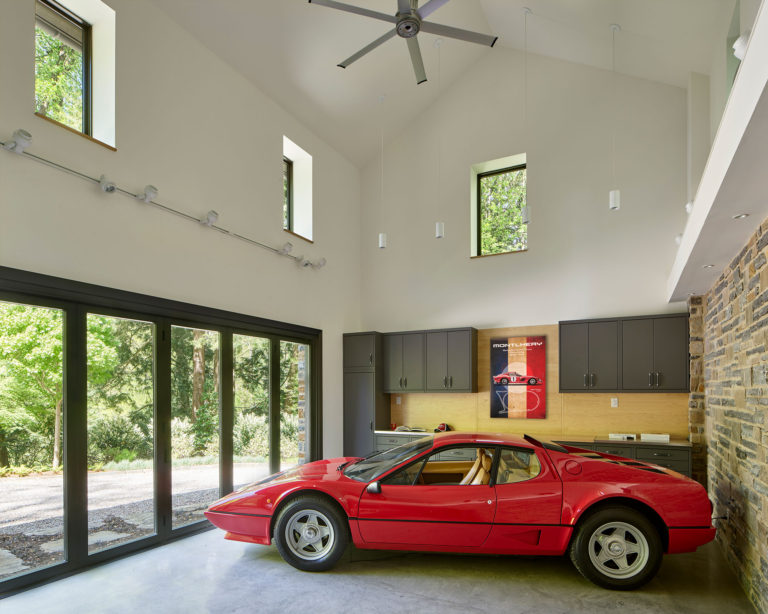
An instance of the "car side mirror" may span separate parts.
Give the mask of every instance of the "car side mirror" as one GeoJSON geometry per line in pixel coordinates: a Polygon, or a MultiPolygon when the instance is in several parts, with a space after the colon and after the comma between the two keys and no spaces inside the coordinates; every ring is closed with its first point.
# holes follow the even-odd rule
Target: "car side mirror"
{"type": "Polygon", "coordinates": [[[366,492],[373,494],[380,494],[381,492],[381,484],[379,481],[375,481],[371,483],[366,487],[366,492]]]}

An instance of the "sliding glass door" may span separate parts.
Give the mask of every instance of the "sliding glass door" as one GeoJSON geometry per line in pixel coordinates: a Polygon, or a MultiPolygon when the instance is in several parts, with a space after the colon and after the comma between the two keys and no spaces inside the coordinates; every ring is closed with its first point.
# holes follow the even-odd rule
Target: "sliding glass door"
{"type": "Polygon", "coordinates": [[[309,460],[307,442],[307,418],[309,403],[309,345],[285,341],[280,341],[280,470],[309,460]]]}

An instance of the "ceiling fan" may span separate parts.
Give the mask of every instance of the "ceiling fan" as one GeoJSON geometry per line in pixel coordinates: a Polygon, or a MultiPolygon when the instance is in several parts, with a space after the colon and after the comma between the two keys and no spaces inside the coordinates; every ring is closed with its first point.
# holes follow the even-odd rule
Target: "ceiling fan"
{"type": "Polygon", "coordinates": [[[383,13],[331,0],[308,0],[312,3],[392,23],[395,27],[340,63],[339,67],[345,68],[396,35],[406,39],[416,79],[419,85],[427,80],[417,36],[420,31],[436,35],[493,47],[498,37],[424,21],[425,18],[448,2],[448,0],[429,0],[419,9],[417,0],[397,0],[397,13],[393,16],[383,13]]]}

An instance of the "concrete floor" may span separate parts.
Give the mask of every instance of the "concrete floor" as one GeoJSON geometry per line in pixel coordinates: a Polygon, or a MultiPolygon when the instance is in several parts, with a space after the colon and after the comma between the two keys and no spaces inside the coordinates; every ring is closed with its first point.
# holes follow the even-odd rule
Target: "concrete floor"
{"type": "Polygon", "coordinates": [[[2,614],[45,612],[88,614],[243,612],[278,613],[308,612],[316,614],[419,612],[537,613],[669,613],[755,613],[714,542],[693,553],[665,557],[660,574],[640,591],[618,592],[601,589],[582,578],[564,557],[503,557],[371,552],[350,549],[334,571],[317,574],[301,572],[283,562],[275,548],[225,541],[221,531],[210,531],[106,564],[79,574],[0,600],[2,614]]]}

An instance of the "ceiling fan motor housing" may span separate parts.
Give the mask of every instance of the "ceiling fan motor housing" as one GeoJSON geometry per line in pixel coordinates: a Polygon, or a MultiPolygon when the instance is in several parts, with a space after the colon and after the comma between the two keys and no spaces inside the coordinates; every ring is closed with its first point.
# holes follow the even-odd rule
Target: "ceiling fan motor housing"
{"type": "Polygon", "coordinates": [[[415,36],[420,32],[421,22],[417,15],[413,14],[407,14],[405,15],[398,15],[399,19],[396,25],[396,29],[397,35],[403,38],[411,38],[415,36]]]}

